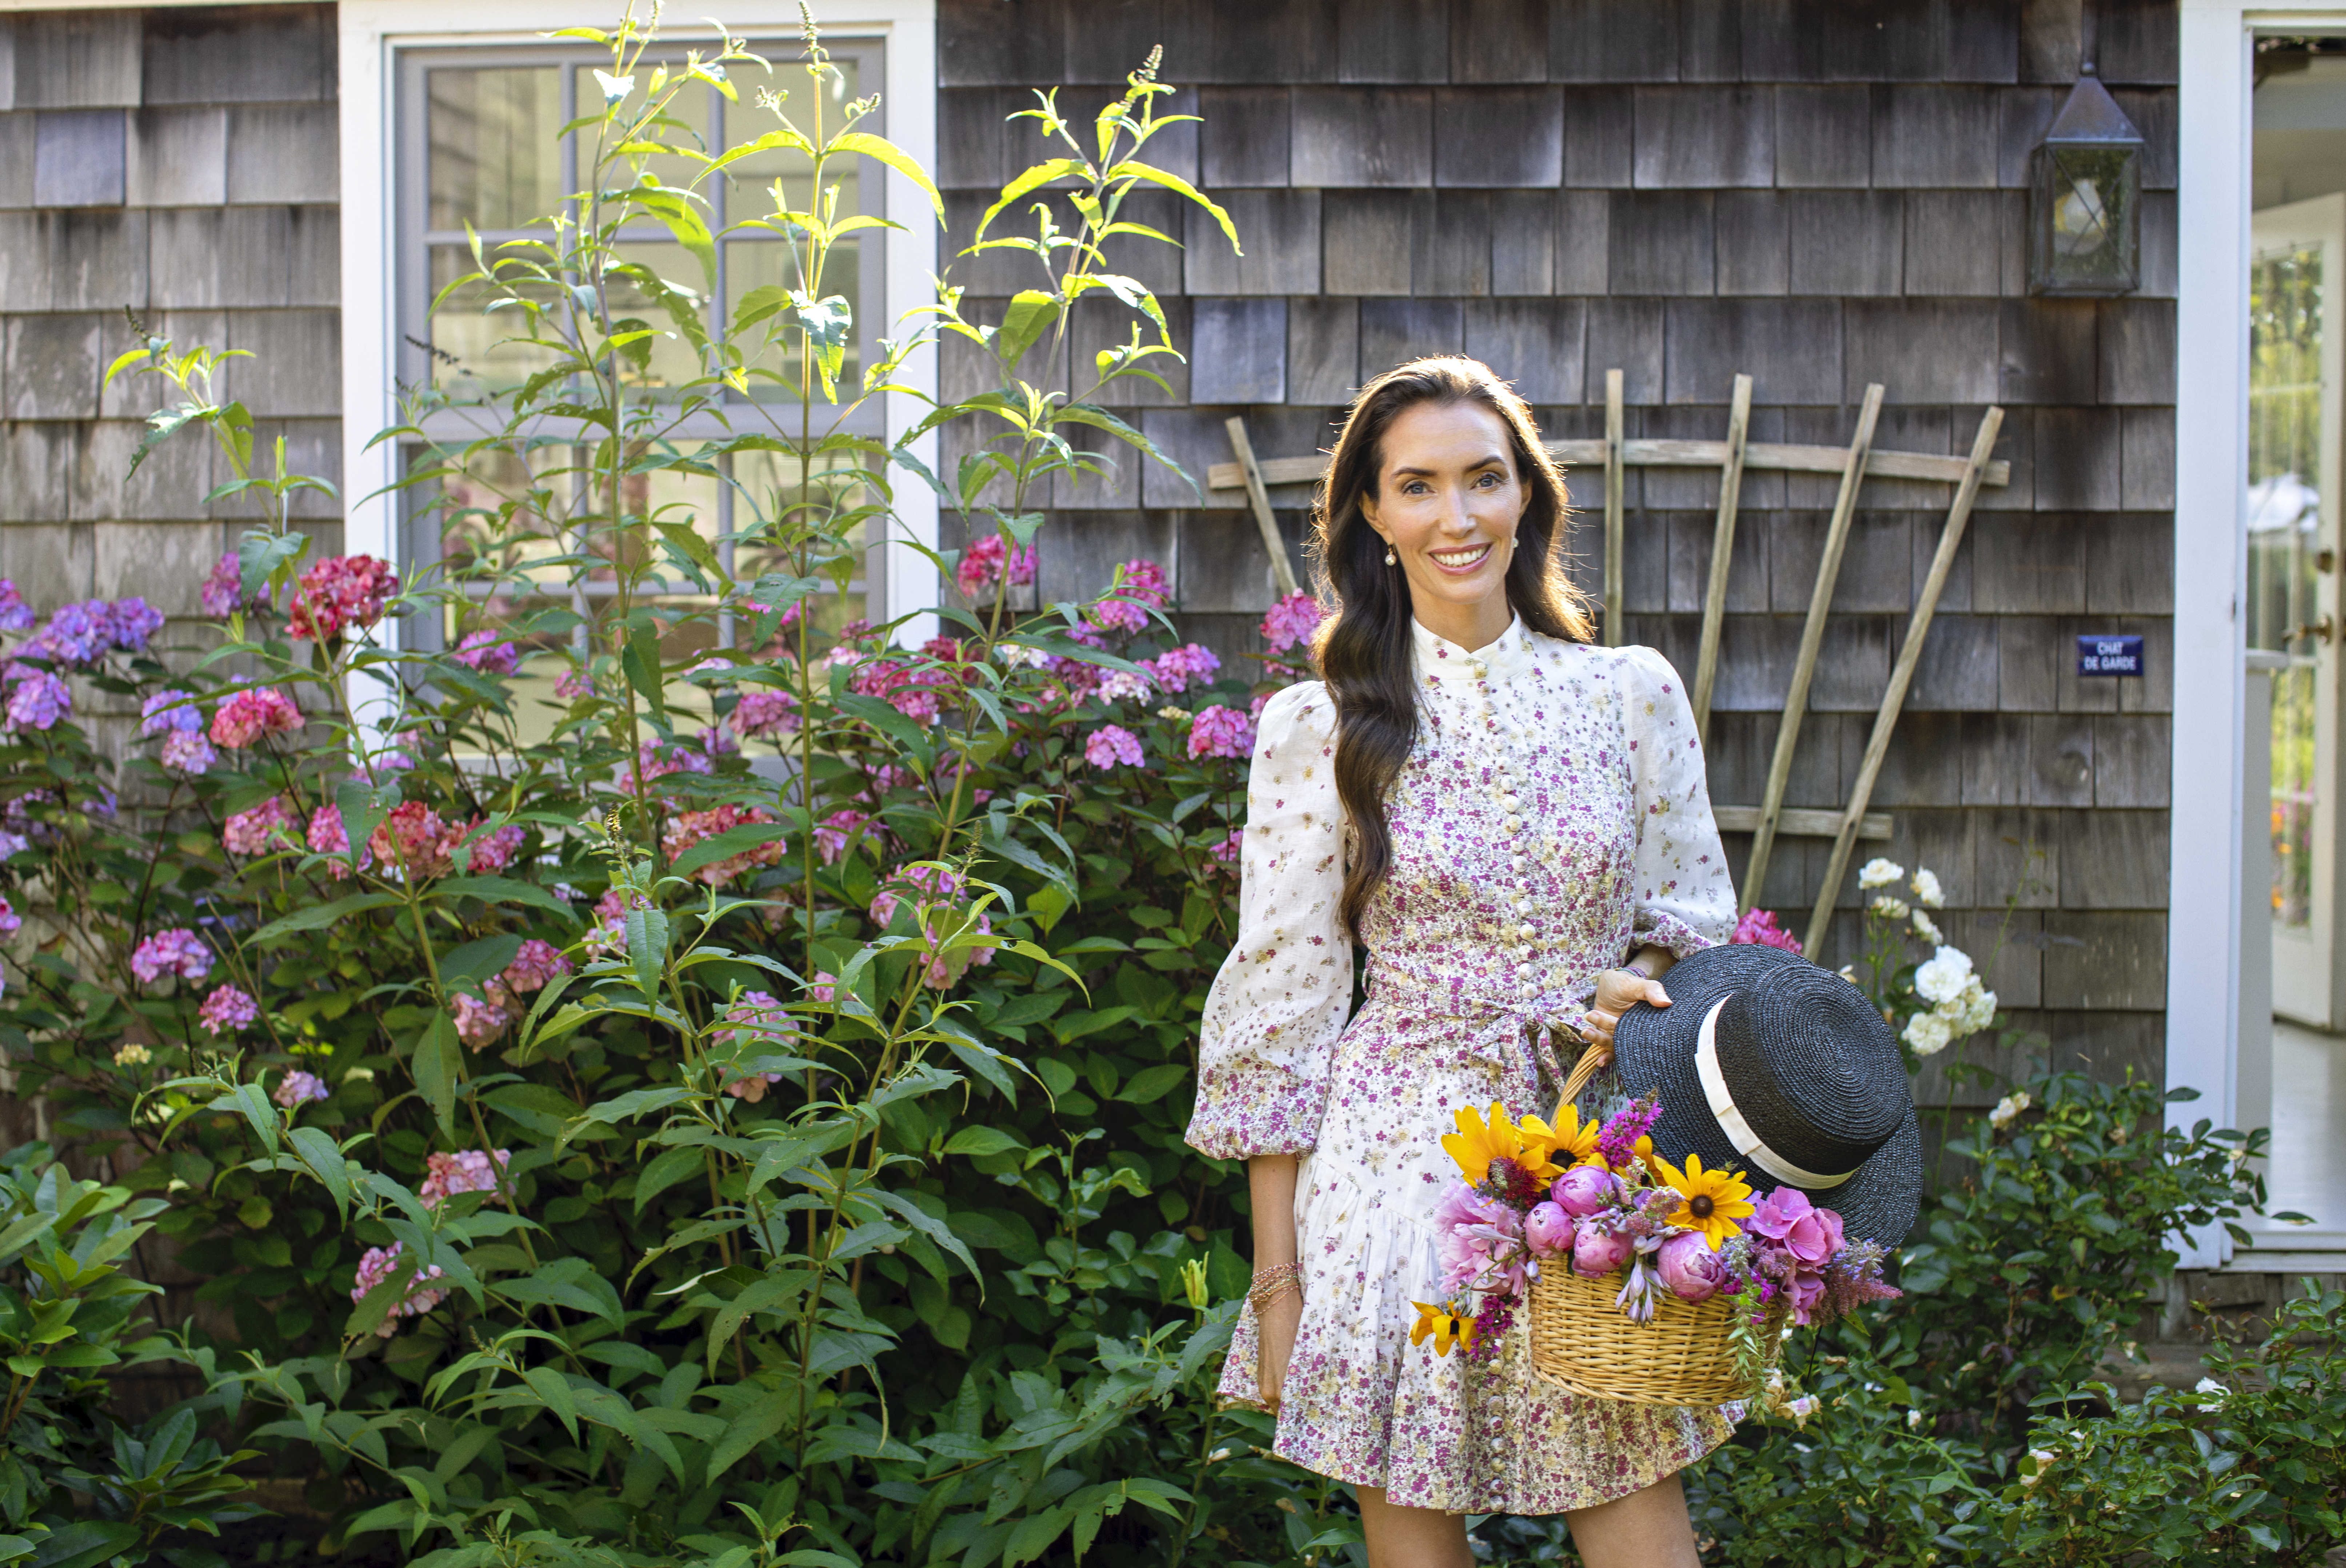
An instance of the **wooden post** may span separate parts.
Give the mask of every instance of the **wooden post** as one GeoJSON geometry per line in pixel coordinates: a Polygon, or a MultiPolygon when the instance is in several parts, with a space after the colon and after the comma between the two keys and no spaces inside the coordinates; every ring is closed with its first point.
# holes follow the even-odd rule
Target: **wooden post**
{"type": "Polygon", "coordinates": [[[1623,644],[1623,555],[1625,470],[1624,458],[1624,372],[1611,368],[1606,374],[1604,624],[1605,646],[1617,647],[1623,644]]]}
{"type": "Polygon", "coordinates": [[[1859,415],[1856,431],[1845,458],[1839,494],[1829,529],[1803,631],[1791,683],[1780,718],[1776,744],[1744,883],[1740,910],[1747,913],[1760,895],[1763,883],[1830,606],[1884,394],[1882,383],[1869,384],[1859,415]]]}
{"type": "Polygon", "coordinates": [[[1242,473],[1249,501],[1270,561],[1273,576],[1281,597],[1297,593],[1300,588],[1267,494],[1267,488],[1242,417],[1233,416],[1226,421],[1226,429],[1234,454],[1242,473]]]}
{"type": "Polygon", "coordinates": [[[1707,742],[1716,670],[1746,451],[1753,380],[1749,375],[1739,373],[1734,379],[1729,433],[1703,614],[1693,698],[1698,737],[1707,742]]]}
{"type": "Polygon", "coordinates": [[[2004,413],[2001,407],[1989,407],[1982,419],[1964,478],[1958,489],[1879,711],[1849,802],[1845,806],[1821,891],[1806,936],[1804,952],[1820,962],[1839,887],[1845,873],[1867,806],[1957,549],[1960,545],[2004,413]]]}

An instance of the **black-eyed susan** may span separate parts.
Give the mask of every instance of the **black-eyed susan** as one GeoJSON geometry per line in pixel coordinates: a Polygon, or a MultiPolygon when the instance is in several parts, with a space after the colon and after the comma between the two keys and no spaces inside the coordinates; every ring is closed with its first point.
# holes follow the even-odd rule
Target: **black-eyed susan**
{"type": "Polygon", "coordinates": [[[1568,1102],[1558,1106],[1556,1120],[1553,1125],[1535,1115],[1524,1117],[1519,1125],[1526,1145],[1521,1161],[1535,1174],[1552,1181],[1566,1166],[1596,1163],[1596,1146],[1602,1127],[1596,1118],[1582,1123],[1576,1107],[1568,1102]],[[1533,1158],[1535,1153],[1541,1156],[1538,1163],[1533,1158]]]}
{"type": "Polygon", "coordinates": [[[1453,1313],[1443,1306],[1412,1302],[1419,1316],[1410,1336],[1413,1346],[1422,1345],[1431,1335],[1437,1356],[1446,1356],[1454,1345],[1471,1347],[1474,1332],[1474,1319],[1469,1315],[1453,1313]]]}
{"type": "Polygon", "coordinates": [[[1739,1172],[1704,1169],[1698,1155],[1689,1153],[1683,1171],[1658,1156],[1646,1156],[1665,1183],[1680,1196],[1681,1203],[1665,1217],[1667,1224],[1702,1235],[1714,1251],[1742,1231],[1739,1222],[1755,1213],[1755,1206],[1749,1201],[1751,1189],[1739,1172]]]}
{"type": "Polygon", "coordinates": [[[1509,1119],[1503,1103],[1492,1102],[1486,1116],[1468,1105],[1456,1111],[1457,1134],[1443,1135],[1442,1145],[1454,1158],[1469,1186],[1480,1184],[1488,1179],[1493,1160],[1515,1158],[1524,1150],[1524,1139],[1517,1126],[1509,1119]]]}

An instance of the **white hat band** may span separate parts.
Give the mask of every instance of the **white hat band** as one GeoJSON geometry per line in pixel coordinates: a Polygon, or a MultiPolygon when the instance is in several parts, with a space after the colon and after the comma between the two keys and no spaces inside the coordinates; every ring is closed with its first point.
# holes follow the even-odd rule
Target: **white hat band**
{"type": "Polygon", "coordinates": [[[1716,1021],[1732,993],[1714,1004],[1701,1023],[1695,1056],[1698,1070],[1710,1109],[1722,1130],[1739,1153],[1779,1179],[1801,1188],[1819,1190],[1837,1187],[1856,1174],[1854,1170],[1835,1176],[1823,1176],[1802,1169],[1773,1150],[1756,1134],[1735,1105],[1717,1056],[1716,1021]]]}

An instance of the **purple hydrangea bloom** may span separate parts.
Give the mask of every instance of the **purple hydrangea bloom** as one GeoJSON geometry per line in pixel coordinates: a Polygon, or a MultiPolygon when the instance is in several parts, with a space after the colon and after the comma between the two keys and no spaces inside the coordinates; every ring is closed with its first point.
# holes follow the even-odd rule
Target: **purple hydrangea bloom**
{"type": "Polygon", "coordinates": [[[218,760],[218,752],[200,731],[172,730],[167,737],[160,757],[161,764],[167,770],[192,777],[206,773],[218,760]]]}
{"type": "Polygon", "coordinates": [[[260,1015],[258,1005],[251,996],[236,986],[224,984],[214,988],[199,1009],[199,1023],[212,1035],[239,1033],[257,1021],[260,1015]]]}
{"type": "Polygon", "coordinates": [[[9,727],[47,730],[72,711],[71,695],[64,681],[48,672],[26,670],[18,677],[8,697],[5,712],[9,727]]]}
{"type": "Polygon", "coordinates": [[[19,651],[26,657],[76,668],[96,663],[112,643],[106,602],[95,600],[59,606],[19,651]]]}
{"type": "Polygon", "coordinates": [[[482,673],[506,676],[513,674],[518,666],[521,651],[517,645],[496,633],[484,630],[466,634],[454,656],[456,661],[482,673]]]}
{"type": "Polygon", "coordinates": [[[214,962],[211,953],[194,932],[187,928],[168,928],[146,938],[133,952],[129,964],[139,983],[150,983],[168,973],[192,982],[200,982],[208,975],[214,962]]]}
{"type": "Polygon", "coordinates": [[[306,1071],[295,1069],[285,1072],[271,1097],[280,1107],[291,1112],[305,1102],[327,1100],[330,1092],[324,1083],[316,1075],[306,1071]]]}
{"type": "Polygon", "coordinates": [[[0,577],[0,631],[19,632],[29,630],[35,623],[36,616],[30,607],[26,605],[13,581],[0,577]]]}
{"type": "Polygon", "coordinates": [[[142,706],[141,734],[150,736],[170,732],[199,732],[203,727],[203,716],[194,704],[193,694],[178,688],[166,688],[148,697],[142,706]]]}
{"type": "Polygon", "coordinates": [[[114,601],[104,606],[100,616],[107,627],[108,638],[116,648],[128,652],[143,652],[152,636],[163,626],[165,620],[163,614],[148,604],[143,597],[135,596],[114,601]]]}

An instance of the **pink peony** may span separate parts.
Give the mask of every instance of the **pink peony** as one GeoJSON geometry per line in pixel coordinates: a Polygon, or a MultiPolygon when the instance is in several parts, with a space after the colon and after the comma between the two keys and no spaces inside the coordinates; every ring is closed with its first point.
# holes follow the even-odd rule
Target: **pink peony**
{"type": "Polygon", "coordinates": [[[1523,1282],[1525,1224],[1523,1216],[1508,1205],[1459,1184],[1448,1185],[1433,1217],[1439,1255],[1444,1268],[1443,1282],[1446,1289],[1519,1289],[1523,1282]]]}
{"type": "Polygon", "coordinates": [[[294,590],[289,628],[295,637],[321,641],[338,636],[347,629],[369,627],[381,619],[386,600],[399,591],[398,578],[386,562],[364,554],[321,559],[303,572],[294,590]]]}
{"type": "Polygon", "coordinates": [[[321,1078],[306,1071],[295,1069],[287,1071],[270,1097],[279,1106],[290,1113],[304,1103],[326,1100],[330,1095],[329,1089],[321,1078]]]}
{"type": "Polygon", "coordinates": [[[1570,1250],[1574,1240],[1576,1226],[1573,1217],[1552,1200],[1534,1206],[1525,1219],[1524,1226],[1525,1240],[1535,1257],[1545,1259],[1570,1250]]]}
{"type": "Polygon", "coordinates": [[[218,752],[200,733],[174,730],[168,735],[160,757],[161,765],[168,770],[188,776],[200,776],[218,761],[218,752]]]}
{"type": "Polygon", "coordinates": [[[6,701],[5,713],[8,727],[48,730],[72,711],[72,697],[65,682],[53,674],[23,667],[14,667],[19,672],[6,701]]]}
{"type": "Polygon", "coordinates": [[[1005,577],[1012,586],[1034,583],[1036,572],[1036,554],[1032,546],[1011,547],[1000,534],[974,540],[964,551],[955,573],[955,584],[964,597],[974,601],[988,595],[1005,577]]]}
{"type": "Polygon", "coordinates": [[[754,688],[742,691],[731,718],[735,727],[742,736],[776,738],[799,729],[798,699],[790,692],[770,688],[754,688]]]}
{"type": "Polygon", "coordinates": [[[1819,1217],[1828,1211],[1816,1210],[1806,1195],[1795,1188],[1782,1186],[1758,1201],[1753,1214],[1745,1221],[1745,1227],[1754,1234],[1777,1243],[1802,1270],[1820,1270],[1839,1247],[1841,1229],[1837,1215],[1830,1227],[1819,1217]]]}
{"type": "Polygon", "coordinates": [[[428,1208],[435,1208],[449,1196],[466,1192],[495,1193],[498,1185],[497,1171],[510,1165],[510,1150],[494,1151],[495,1166],[490,1153],[468,1149],[453,1155],[435,1151],[427,1156],[427,1175],[416,1195],[428,1208]]]}
{"type": "MultiPolygon", "coordinates": [[[[392,1308],[376,1331],[382,1338],[389,1339],[395,1333],[395,1318],[402,1316],[419,1316],[431,1310],[446,1298],[446,1288],[425,1288],[425,1281],[444,1278],[444,1270],[435,1266],[424,1268],[408,1285],[404,1298],[392,1308]]],[[[375,1288],[399,1273],[403,1244],[395,1242],[388,1248],[370,1248],[362,1257],[358,1267],[356,1283],[351,1294],[354,1303],[361,1301],[375,1288]]]]}
{"type": "Polygon", "coordinates": [[[555,978],[573,972],[575,965],[550,943],[536,938],[530,938],[524,941],[515,957],[500,976],[501,983],[510,991],[517,994],[535,993],[555,978]]]}
{"type": "Polygon", "coordinates": [[[168,928],[147,938],[139,943],[129,960],[133,974],[140,983],[151,983],[167,973],[192,982],[201,982],[208,975],[214,962],[211,953],[191,929],[168,928]]]}
{"type": "Polygon", "coordinates": [[[186,732],[199,732],[203,727],[203,716],[196,706],[191,693],[178,688],[166,688],[153,694],[142,703],[140,733],[146,736],[186,732]]]}
{"type": "Polygon", "coordinates": [[[248,748],[265,734],[298,731],[304,723],[291,701],[274,687],[260,687],[239,689],[215,712],[209,737],[217,745],[232,749],[248,748]]]}
{"type": "Polygon", "coordinates": [[[1694,1303],[1707,1299],[1728,1284],[1728,1272],[1719,1254],[1712,1249],[1704,1235],[1691,1231],[1668,1237],[1661,1245],[1657,1255],[1657,1269],[1663,1286],[1682,1299],[1694,1303]]]}
{"type": "Polygon", "coordinates": [[[277,843],[291,829],[291,818],[282,796],[272,796],[257,806],[230,816],[224,826],[223,840],[230,853],[245,858],[260,854],[277,843]]]}
{"type": "Polygon", "coordinates": [[[1729,943],[1767,945],[1783,950],[1797,955],[1802,952],[1802,944],[1790,931],[1780,926],[1772,911],[1754,908],[1744,915],[1729,938],[1729,943]]]}
{"type": "Polygon", "coordinates": [[[232,985],[224,984],[214,988],[199,1009],[198,1016],[200,1025],[216,1037],[223,1033],[236,1033],[256,1023],[260,1015],[258,1004],[250,995],[232,985]]]}
{"type": "Polygon", "coordinates": [[[1598,1220],[1593,1217],[1581,1219],[1576,1227],[1573,1265],[1575,1272],[1586,1278],[1602,1278],[1627,1265],[1635,1250],[1635,1240],[1627,1235],[1614,1235],[1606,1230],[1598,1220]]]}
{"type": "Polygon", "coordinates": [[[1552,1198],[1566,1214],[1578,1218],[1596,1214],[1613,1206],[1617,1197],[1619,1183],[1612,1174],[1599,1166],[1579,1166],[1567,1170],[1554,1182],[1552,1189],[1552,1198]]]}
{"type": "Polygon", "coordinates": [[[467,634],[451,657],[457,662],[484,674],[510,677],[517,668],[521,655],[519,646],[499,633],[483,630],[467,634]]]}
{"type": "Polygon", "coordinates": [[[1188,751],[1192,759],[1209,756],[1241,759],[1249,755],[1256,737],[1253,720],[1239,710],[1217,705],[1201,710],[1193,719],[1188,743],[1188,751]]]}
{"type": "Polygon", "coordinates": [[[1143,763],[1143,749],[1138,738],[1118,725],[1107,724],[1095,729],[1086,742],[1085,759],[1094,768],[1105,770],[1120,765],[1137,766],[1143,763]]]}
{"type": "Polygon", "coordinates": [[[1260,628],[1269,652],[1278,655],[1300,645],[1308,645],[1326,615],[1311,594],[1300,591],[1281,597],[1264,616],[1260,628]]]}
{"type": "Polygon", "coordinates": [[[1211,681],[1221,667],[1219,657],[1201,645],[1192,642],[1167,651],[1146,665],[1156,681],[1170,693],[1185,692],[1191,684],[1204,685],[1211,681]]]}

